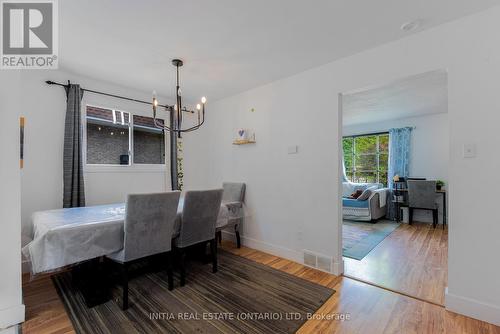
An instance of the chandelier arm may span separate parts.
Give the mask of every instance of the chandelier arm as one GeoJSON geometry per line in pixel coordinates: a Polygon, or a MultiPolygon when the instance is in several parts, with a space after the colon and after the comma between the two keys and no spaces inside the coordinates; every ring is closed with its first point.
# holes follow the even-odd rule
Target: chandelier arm
{"type": "Polygon", "coordinates": [[[190,128],[184,130],[184,132],[189,132],[194,131],[198,129],[204,124],[205,120],[205,116],[204,107],[203,108],[202,117],[202,121],[200,122],[198,122],[198,124],[190,128]]]}
{"type": "Polygon", "coordinates": [[[154,121],[155,127],[166,130],[172,132],[180,133],[189,132],[199,129],[203,124],[205,120],[203,118],[202,122],[192,127],[185,129],[174,129],[165,125],[158,123],[158,119],[155,118],[154,121]]]}
{"type": "Polygon", "coordinates": [[[155,127],[161,129],[169,131],[175,131],[173,130],[169,127],[163,124],[163,125],[159,123],[158,124],[158,119],[154,118],[154,123],[155,127]]]}
{"type": "Polygon", "coordinates": [[[198,129],[203,125],[205,121],[203,117],[203,119],[202,122],[192,127],[191,128],[178,130],[180,132],[190,132],[198,129]]]}

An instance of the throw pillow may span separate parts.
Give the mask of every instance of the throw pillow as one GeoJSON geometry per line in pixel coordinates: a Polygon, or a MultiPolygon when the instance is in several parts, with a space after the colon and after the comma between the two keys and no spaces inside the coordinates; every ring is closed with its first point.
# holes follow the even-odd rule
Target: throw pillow
{"type": "Polygon", "coordinates": [[[357,196],[357,200],[364,200],[362,201],[366,200],[372,195],[373,191],[371,188],[367,188],[358,198],[357,196]]]}
{"type": "Polygon", "coordinates": [[[359,198],[359,196],[361,196],[363,192],[363,190],[359,189],[357,190],[353,193],[351,194],[350,198],[355,199],[359,198]]]}

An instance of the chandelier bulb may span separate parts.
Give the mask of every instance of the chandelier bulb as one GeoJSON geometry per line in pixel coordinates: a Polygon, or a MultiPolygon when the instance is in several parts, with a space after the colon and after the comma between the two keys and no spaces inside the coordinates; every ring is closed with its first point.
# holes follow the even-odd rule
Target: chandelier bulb
{"type": "Polygon", "coordinates": [[[154,89],[152,93],[153,97],[153,106],[155,109],[158,105],[158,102],[156,92],[154,89]]]}
{"type": "Polygon", "coordinates": [[[196,107],[197,110],[201,110],[201,105],[199,104],[197,104],[196,107]]]}
{"type": "Polygon", "coordinates": [[[203,96],[201,99],[201,101],[204,105],[205,104],[207,100],[206,97],[203,96]]]}

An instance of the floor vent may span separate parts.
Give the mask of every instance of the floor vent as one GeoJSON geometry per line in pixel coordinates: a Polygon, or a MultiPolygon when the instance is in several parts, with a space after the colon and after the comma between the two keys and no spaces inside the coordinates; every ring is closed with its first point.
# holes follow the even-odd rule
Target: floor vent
{"type": "Polygon", "coordinates": [[[328,272],[332,272],[332,259],[328,257],[322,256],[318,256],[317,259],[317,268],[324,271],[328,272]]]}
{"type": "Polygon", "coordinates": [[[304,264],[316,268],[317,264],[317,257],[315,254],[305,251],[304,252],[304,264]]]}
{"type": "Polygon", "coordinates": [[[304,264],[311,267],[324,271],[331,273],[332,269],[332,258],[327,256],[310,251],[306,250],[303,251],[304,257],[304,264]]]}

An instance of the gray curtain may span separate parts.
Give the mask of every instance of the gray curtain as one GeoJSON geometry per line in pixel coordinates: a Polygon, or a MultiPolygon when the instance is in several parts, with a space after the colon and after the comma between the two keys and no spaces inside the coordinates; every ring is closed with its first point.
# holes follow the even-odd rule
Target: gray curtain
{"type": "Polygon", "coordinates": [[[83,96],[83,91],[78,84],[69,84],[66,89],[67,97],[67,106],[65,124],[64,142],[63,163],[63,208],[80,207],[85,206],[84,180],[83,175],[82,152],[82,138],[81,115],[81,100],[83,96]]]}

